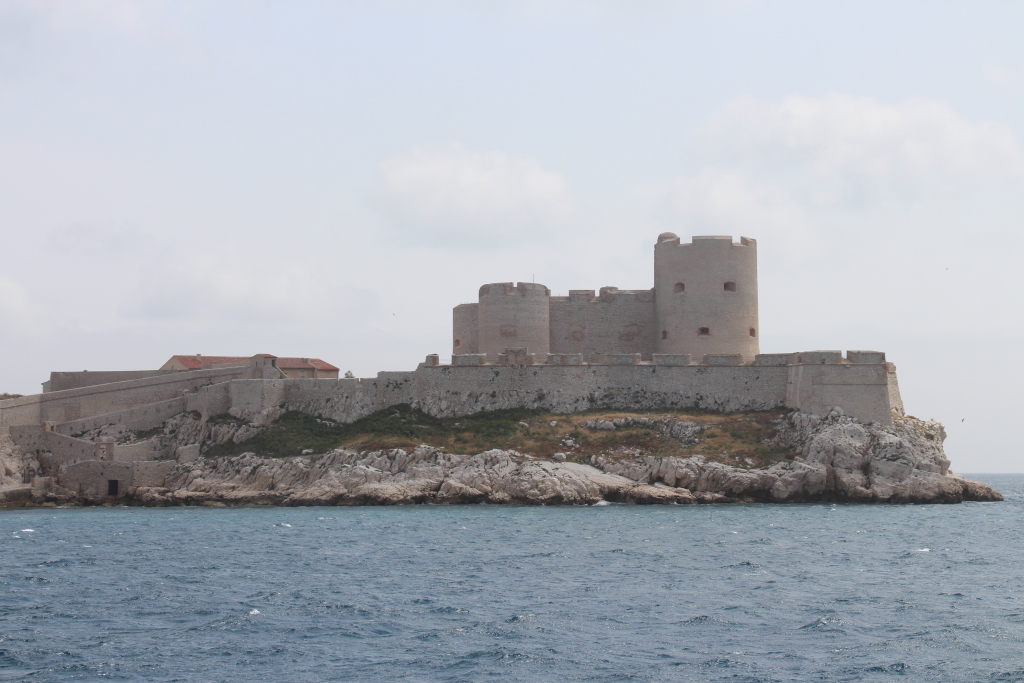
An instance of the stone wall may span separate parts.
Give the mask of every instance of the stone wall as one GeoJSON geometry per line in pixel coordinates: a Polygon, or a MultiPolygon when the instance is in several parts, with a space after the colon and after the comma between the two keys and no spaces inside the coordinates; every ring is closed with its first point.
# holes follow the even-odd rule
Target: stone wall
{"type": "Polygon", "coordinates": [[[595,296],[594,290],[571,290],[569,296],[550,297],[550,353],[557,354],[579,353],[641,353],[645,361],[650,359],[655,347],[655,299],[653,290],[623,291],[613,287],[605,287],[600,290],[600,296],[595,296]]]}
{"type": "Polygon", "coordinates": [[[79,434],[109,424],[123,425],[132,430],[137,431],[152,429],[158,427],[166,420],[173,416],[186,410],[186,397],[181,397],[135,407],[125,410],[64,423],[57,426],[57,432],[70,435],[79,434]]]}
{"type": "Polygon", "coordinates": [[[44,392],[60,391],[97,385],[141,379],[175,373],[175,370],[144,370],[142,371],[111,371],[51,372],[49,381],[44,384],[44,392]]]}
{"type": "Polygon", "coordinates": [[[892,423],[892,410],[902,408],[892,403],[891,363],[851,363],[838,352],[810,352],[802,354],[761,354],[751,363],[743,363],[740,355],[708,356],[699,364],[685,364],[685,356],[658,356],[664,364],[640,362],[638,354],[571,354],[551,356],[552,363],[536,364],[529,354],[506,354],[527,361],[522,364],[422,365],[414,372],[381,372],[376,379],[245,381],[230,382],[231,414],[249,419],[262,414],[269,420],[272,409],[297,410],[347,423],[391,405],[406,403],[435,416],[453,417],[482,411],[515,408],[534,408],[566,413],[598,408],[641,410],[694,408],[726,412],[789,407],[823,415],[838,405],[848,414],[865,422],[892,423]]]}
{"type": "Polygon", "coordinates": [[[243,378],[246,372],[246,367],[229,368],[175,373],[128,381],[33,395],[0,401],[0,436],[8,434],[12,426],[41,425],[49,420],[61,424],[86,418],[121,412],[131,408],[181,397],[186,392],[194,392],[203,386],[243,378]]]}

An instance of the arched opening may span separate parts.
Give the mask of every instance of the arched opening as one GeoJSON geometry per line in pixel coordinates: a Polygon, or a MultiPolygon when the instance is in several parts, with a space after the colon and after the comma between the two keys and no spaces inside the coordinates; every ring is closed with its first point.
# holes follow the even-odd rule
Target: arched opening
{"type": "Polygon", "coordinates": [[[661,339],[663,340],[667,339],[668,334],[667,331],[668,330],[663,330],[661,334],[661,339]]]}
{"type": "Polygon", "coordinates": [[[755,328],[749,328],[749,336],[752,337],[756,337],[756,332],[755,328]]]}
{"type": "Polygon", "coordinates": [[[698,331],[698,335],[701,336],[710,336],[710,329],[707,327],[700,327],[698,331]]]}
{"type": "Polygon", "coordinates": [[[459,339],[455,339],[454,342],[454,347],[457,348],[461,345],[461,341],[459,339]]]}
{"type": "Polygon", "coordinates": [[[674,286],[674,293],[680,293],[685,291],[685,284],[681,282],[677,282],[674,286]]]}
{"type": "Polygon", "coordinates": [[[731,281],[724,282],[724,291],[731,292],[736,292],[737,290],[735,282],[731,281]]]}

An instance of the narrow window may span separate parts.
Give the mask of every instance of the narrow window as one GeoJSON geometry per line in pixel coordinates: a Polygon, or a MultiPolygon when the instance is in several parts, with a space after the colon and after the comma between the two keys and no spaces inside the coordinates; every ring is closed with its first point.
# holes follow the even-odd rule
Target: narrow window
{"type": "Polygon", "coordinates": [[[676,293],[680,293],[685,291],[685,284],[681,282],[677,282],[674,286],[674,292],[676,293]]]}
{"type": "Polygon", "coordinates": [[[461,345],[461,341],[459,339],[455,339],[454,343],[454,347],[457,348],[461,345]]]}
{"type": "Polygon", "coordinates": [[[735,292],[737,291],[736,287],[736,283],[732,281],[724,282],[724,290],[730,292],[735,292]]]}
{"type": "Polygon", "coordinates": [[[664,340],[667,339],[668,333],[667,335],[667,330],[663,330],[661,334],[661,338],[664,340]]]}
{"type": "Polygon", "coordinates": [[[756,332],[755,328],[749,328],[749,336],[754,337],[756,337],[756,332]]]}
{"type": "Polygon", "coordinates": [[[710,329],[707,327],[701,327],[698,331],[698,335],[701,336],[709,336],[710,334],[710,329]]]}
{"type": "Polygon", "coordinates": [[[119,480],[108,480],[108,485],[107,496],[119,496],[119,480]]]}

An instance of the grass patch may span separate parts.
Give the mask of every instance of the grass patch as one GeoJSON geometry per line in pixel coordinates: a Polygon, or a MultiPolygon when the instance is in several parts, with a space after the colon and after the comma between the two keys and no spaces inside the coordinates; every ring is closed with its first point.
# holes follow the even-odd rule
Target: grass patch
{"type": "Polygon", "coordinates": [[[248,452],[271,457],[299,456],[305,449],[317,454],[341,447],[364,451],[397,448],[411,449],[423,443],[456,453],[476,453],[493,448],[510,449],[548,459],[556,452],[564,452],[569,460],[582,461],[595,454],[626,458],[642,455],[691,457],[699,454],[710,460],[742,467],[759,468],[793,458],[796,454],[766,442],[776,435],[772,422],[784,415],[785,411],[744,412],[723,414],[700,411],[658,411],[647,413],[597,410],[566,415],[523,409],[493,411],[457,418],[435,418],[405,405],[397,405],[374,413],[350,424],[341,424],[298,412],[288,412],[252,438],[239,444],[228,442],[211,447],[204,454],[208,457],[228,456],[248,452]],[[590,430],[583,425],[589,420],[639,416],[693,421],[702,427],[696,442],[684,444],[662,433],[658,426],[631,426],[610,430],[590,430]]]}

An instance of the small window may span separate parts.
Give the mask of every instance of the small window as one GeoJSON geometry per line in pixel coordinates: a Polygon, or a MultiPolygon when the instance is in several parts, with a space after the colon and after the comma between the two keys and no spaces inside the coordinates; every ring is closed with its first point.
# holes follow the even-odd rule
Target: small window
{"type": "Polygon", "coordinates": [[[732,281],[724,282],[724,291],[731,292],[737,292],[736,283],[732,281]]]}
{"type": "Polygon", "coordinates": [[[461,341],[459,339],[455,339],[454,342],[454,347],[457,348],[461,345],[461,341]]]}
{"type": "Polygon", "coordinates": [[[701,327],[698,331],[698,335],[701,336],[710,336],[710,329],[707,327],[701,327]]]}
{"type": "Polygon", "coordinates": [[[666,340],[668,335],[667,330],[663,330],[661,334],[661,339],[666,340]]]}
{"type": "Polygon", "coordinates": [[[305,378],[306,376],[306,370],[300,370],[300,378],[305,378]]]}
{"type": "Polygon", "coordinates": [[[676,293],[680,293],[685,291],[685,284],[681,282],[677,282],[674,286],[674,292],[676,293]]]}
{"type": "Polygon", "coordinates": [[[755,328],[749,328],[749,336],[752,337],[756,337],[756,332],[755,328]]]}

